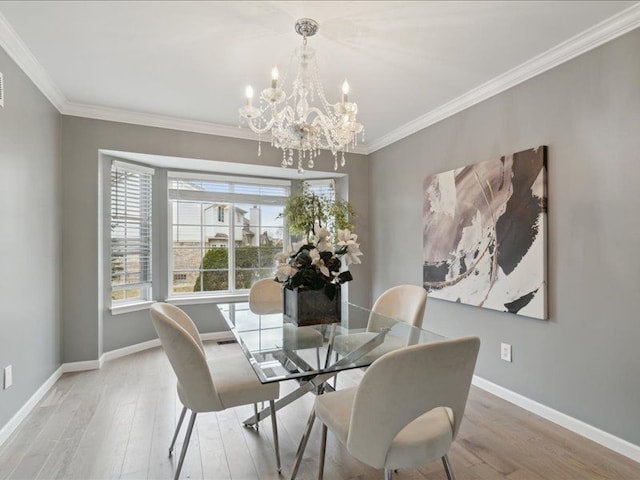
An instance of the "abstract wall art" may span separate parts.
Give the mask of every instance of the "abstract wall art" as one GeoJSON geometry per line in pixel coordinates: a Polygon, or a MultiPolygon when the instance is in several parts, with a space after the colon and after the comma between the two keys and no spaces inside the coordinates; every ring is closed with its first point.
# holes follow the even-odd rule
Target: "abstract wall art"
{"type": "Polygon", "coordinates": [[[423,282],[431,297],[542,319],[547,319],[546,278],[546,214],[547,208],[546,177],[547,147],[542,146],[427,177],[423,185],[423,282]]]}

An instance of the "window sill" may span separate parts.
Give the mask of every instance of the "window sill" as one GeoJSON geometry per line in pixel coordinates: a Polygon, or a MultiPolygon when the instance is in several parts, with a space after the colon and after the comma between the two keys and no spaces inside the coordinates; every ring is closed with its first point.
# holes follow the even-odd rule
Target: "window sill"
{"type": "Polygon", "coordinates": [[[112,315],[116,315],[128,313],[138,311],[144,310],[148,310],[151,305],[156,302],[152,301],[144,301],[140,302],[129,304],[114,306],[110,307],[109,309],[112,315]]]}
{"type": "Polygon", "coordinates": [[[165,300],[165,302],[175,305],[184,305],[207,304],[211,303],[216,304],[221,303],[248,302],[248,293],[244,293],[242,294],[235,294],[189,297],[170,297],[165,300]]]}

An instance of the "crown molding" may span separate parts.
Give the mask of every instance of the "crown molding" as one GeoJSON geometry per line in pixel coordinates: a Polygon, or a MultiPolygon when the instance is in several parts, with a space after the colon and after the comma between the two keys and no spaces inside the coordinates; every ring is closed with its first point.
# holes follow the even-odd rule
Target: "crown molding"
{"type": "Polygon", "coordinates": [[[241,128],[201,121],[184,119],[156,114],[99,106],[69,102],[65,102],[60,111],[64,115],[124,123],[153,127],[170,129],[189,132],[207,134],[258,141],[258,136],[246,128],[241,128]]]}
{"type": "Polygon", "coordinates": [[[0,45],[14,61],[53,105],[56,109],[60,110],[66,99],[64,95],[48,74],[3,15],[0,12],[0,45]]]}
{"type": "MultiPolygon", "coordinates": [[[[60,110],[63,115],[87,118],[161,128],[241,139],[270,143],[270,136],[266,135],[260,138],[253,132],[247,128],[235,127],[208,122],[184,119],[156,114],[139,112],[127,110],[69,102],[65,102],[60,110]]],[[[369,153],[361,145],[349,151],[352,153],[361,154],[369,153]]]]}
{"type": "Polygon", "coordinates": [[[558,45],[454,99],[438,107],[373,141],[367,146],[370,154],[451,116],[509,89],[574,58],[639,27],[640,23],[640,3],[636,4],[601,22],[558,45]]]}

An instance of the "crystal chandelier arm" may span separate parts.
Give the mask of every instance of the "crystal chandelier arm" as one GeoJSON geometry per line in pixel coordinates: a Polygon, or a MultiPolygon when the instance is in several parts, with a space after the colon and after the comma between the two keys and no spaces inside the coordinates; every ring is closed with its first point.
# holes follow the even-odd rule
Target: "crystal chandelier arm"
{"type": "Polygon", "coordinates": [[[316,118],[312,124],[321,128],[325,135],[319,137],[319,148],[328,149],[334,153],[338,151],[347,151],[349,144],[352,140],[354,135],[349,124],[345,126],[340,125],[338,122],[328,125],[316,118]]]}
{"type": "Polygon", "coordinates": [[[339,129],[342,124],[342,117],[340,116],[328,115],[320,110],[316,107],[311,107],[308,113],[310,114],[315,112],[316,116],[311,123],[312,125],[319,126],[323,127],[323,129],[329,128],[332,130],[339,129]]]}
{"type": "Polygon", "coordinates": [[[263,134],[269,131],[272,127],[274,123],[274,118],[271,118],[265,125],[263,128],[259,128],[256,124],[255,126],[253,122],[254,119],[246,119],[247,123],[247,124],[251,130],[255,133],[259,134],[263,134]]]}
{"type": "Polygon", "coordinates": [[[320,121],[315,121],[319,118],[315,118],[313,124],[316,126],[320,127],[325,134],[318,137],[318,146],[323,149],[329,149],[334,153],[338,151],[341,147],[341,143],[334,138],[331,130],[329,126],[324,122],[320,121]]]}

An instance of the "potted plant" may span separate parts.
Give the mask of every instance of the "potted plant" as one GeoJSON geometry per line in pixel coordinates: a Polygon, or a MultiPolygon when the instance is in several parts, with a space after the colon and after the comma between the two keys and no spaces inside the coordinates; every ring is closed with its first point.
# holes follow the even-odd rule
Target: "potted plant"
{"type": "Polygon", "coordinates": [[[303,237],[301,241],[294,243],[289,251],[277,255],[278,265],[275,280],[283,284],[284,294],[284,315],[286,319],[298,325],[305,325],[336,322],[340,321],[340,286],[354,278],[348,270],[342,271],[342,257],[347,265],[359,264],[362,253],[357,242],[357,235],[352,233],[354,210],[348,202],[315,195],[304,188],[301,195],[290,199],[285,207],[284,214],[287,218],[291,231],[303,237]],[[335,229],[335,236],[331,233],[330,229],[335,229]]]}

